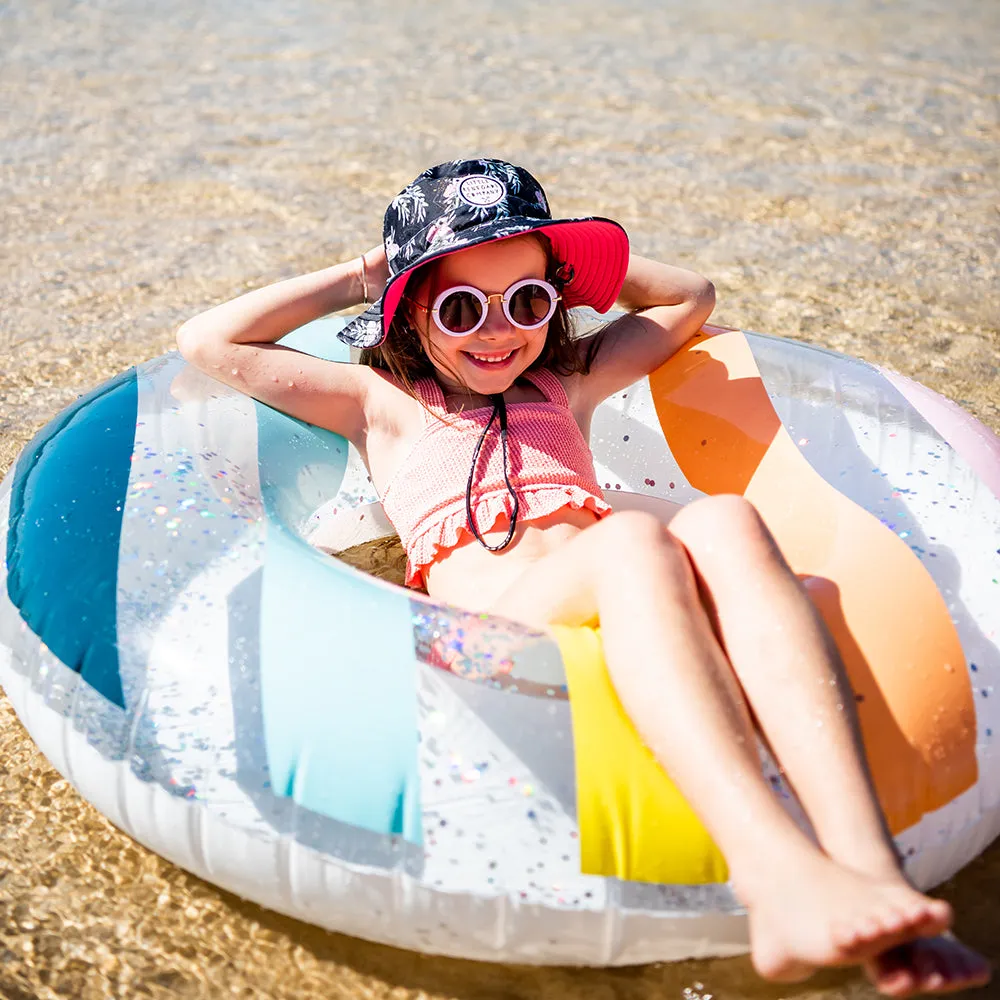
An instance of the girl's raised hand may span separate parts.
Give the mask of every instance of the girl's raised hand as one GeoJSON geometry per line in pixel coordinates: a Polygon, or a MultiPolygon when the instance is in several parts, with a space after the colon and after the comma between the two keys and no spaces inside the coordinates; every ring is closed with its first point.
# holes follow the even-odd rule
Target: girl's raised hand
{"type": "MultiPolygon", "coordinates": [[[[363,293],[367,291],[367,300],[369,304],[375,302],[381,295],[388,281],[389,275],[388,264],[383,244],[379,244],[361,255],[360,260],[364,260],[363,284],[368,287],[362,289],[363,293]]],[[[363,301],[363,297],[358,300],[363,301]]]]}

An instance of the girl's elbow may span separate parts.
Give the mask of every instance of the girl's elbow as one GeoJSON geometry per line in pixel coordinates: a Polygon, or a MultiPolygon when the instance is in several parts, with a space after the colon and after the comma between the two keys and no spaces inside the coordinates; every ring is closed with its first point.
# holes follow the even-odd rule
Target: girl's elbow
{"type": "Polygon", "coordinates": [[[715,308],[716,300],[716,290],[714,285],[709,279],[704,279],[703,283],[696,291],[694,298],[694,304],[696,309],[703,321],[709,317],[715,308]]]}
{"type": "Polygon", "coordinates": [[[177,348],[184,359],[191,364],[201,367],[205,363],[206,353],[209,346],[209,340],[204,329],[200,328],[197,316],[184,322],[176,332],[176,342],[177,348]]]}
{"type": "Polygon", "coordinates": [[[177,348],[186,361],[191,361],[194,352],[196,339],[192,329],[191,320],[184,322],[177,330],[175,339],[177,348]]]}

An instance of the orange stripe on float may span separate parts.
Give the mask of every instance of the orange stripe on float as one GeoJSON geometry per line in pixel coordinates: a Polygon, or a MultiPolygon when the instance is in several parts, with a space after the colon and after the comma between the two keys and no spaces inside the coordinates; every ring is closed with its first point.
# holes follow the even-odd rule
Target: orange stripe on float
{"type": "Polygon", "coordinates": [[[745,336],[737,331],[710,336],[699,334],[649,379],[659,422],[673,454],[689,483],[705,493],[741,493],[756,506],[793,570],[800,576],[836,641],[858,700],[857,708],[874,781],[891,829],[895,834],[918,821],[924,813],[941,807],[977,782],[973,696],[961,644],[944,601],[929,574],[907,545],[873,516],[833,488],[805,460],[785,430],[770,401],[745,336]]]}

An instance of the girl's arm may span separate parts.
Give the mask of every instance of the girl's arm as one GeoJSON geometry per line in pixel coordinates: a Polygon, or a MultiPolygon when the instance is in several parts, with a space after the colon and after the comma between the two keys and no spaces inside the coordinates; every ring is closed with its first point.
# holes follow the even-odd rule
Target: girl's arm
{"type": "MultiPolygon", "coordinates": [[[[658,262],[632,254],[617,305],[629,313],[600,330],[596,335],[600,340],[590,373],[579,377],[579,391],[593,405],[636,381],[661,365],[706,322],[715,305],[715,288],[708,279],[692,271],[658,262]]],[[[586,340],[580,345],[585,349],[590,345],[586,340]]]]}
{"type": "MultiPolygon", "coordinates": [[[[369,389],[379,378],[370,368],[325,361],[274,343],[304,323],[363,301],[361,260],[350,261],[264,287],[212,308],[185,322],[177,333],[177,345],[186,361],[217,379],[295,417],[332,430],[357,443],[365,431],[365,405],[369,389]]],[[[379,297],[388,277],[383,247],[376,247],[365,254],[369,301],[379,297]]]]}

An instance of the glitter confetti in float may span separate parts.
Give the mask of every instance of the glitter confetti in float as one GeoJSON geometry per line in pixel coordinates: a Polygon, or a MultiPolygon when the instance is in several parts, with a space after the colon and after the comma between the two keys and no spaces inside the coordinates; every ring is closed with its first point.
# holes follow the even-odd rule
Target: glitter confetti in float
{"type": "MultiPolygon", "coordinates": [[[[599,638],[589,629],[538,633],[490,616],[462,612],[370,577],[326,555],[391,533],[360,460],[344,440],[255,403],[166,355],[107,382],[55,418],[26,448],[0,491],[6,558],[0,601],[0,682],[37,745],[86,798],[137,841],[209,881],[279,911],[341,932],[428,952],[516,963],[624,964],[746,951],[746,922],[716,847],[623,718],[601,668],[599,638]]],[[[923,888],[940,883],[978,854],[1000,831],[999,696],[1000,442],[959,408],[916,384],[853,359],[783,340],[713,328],[696,338],[662,369],[604,403],[591,427],[598,475],[616,509],[639,508],[664,516],[705,493],[742,492],[759,508],[837,639],[850,675],[877,789],[910,876],[923,888]]],[[[291,345],[343,361],[330,319],[293,333],[291,345]]],[[[762,749],[762,766],[779,800],[803,823],[790,789],[762,749]]]]}

